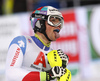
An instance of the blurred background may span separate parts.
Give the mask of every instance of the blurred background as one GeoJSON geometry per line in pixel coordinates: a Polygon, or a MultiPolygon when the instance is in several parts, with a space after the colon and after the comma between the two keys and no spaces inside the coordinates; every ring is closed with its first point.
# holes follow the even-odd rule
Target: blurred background
{"type": "Polygon", "coordinates": [[[0,81],[5,81],[5,68],[7,68],[5,65],[8,48],[10,43],[13,38],[19,35],[34,35],[33,31],[31,27],[29,19],[30,19],[30,14],[31,14],[33,10],[37,9],[38,7],[45,6],[49,5],[57,8],[60,10],[64,17],[64,26],[61,31],[60,33],[61,37],[57,41],[52,43],[51,46],[52,48],[57,49],[62,49],[69,57],[69,63],[67,67],[71,72],[72,74],[72,81],[100,81],[100,0],[0,0],[0,81]]]}

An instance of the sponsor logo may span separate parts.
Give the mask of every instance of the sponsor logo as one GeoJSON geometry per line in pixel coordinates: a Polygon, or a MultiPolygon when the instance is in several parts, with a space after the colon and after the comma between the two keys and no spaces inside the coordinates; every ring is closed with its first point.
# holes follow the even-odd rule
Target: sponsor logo
{"type": "Polygon", "coordinates": [[[40,14],[46,14],[46,12],[42,12],[41,10],[40,14]]]}
{"type": "Polygon", "coordinates": [[[20,48],[17,48],[17,49],[14,56],[12,60],[12,62],[10,66],[14,66],[15,63],[18,57],[20,52],[20,48]]]}
{"type": "Polygon", "coordinates": [[[32,64],[31,65],[30,67],[33,68],[38,69],[36,70],[44,71],[44,69],[42,67],[40,68],[32,64]]]}
{"type": "Polygon", "coordinates": [[[21,40],[22,41],[18,41],[19,46],[21,47],[25,47],[25,45],[23,41],[21,40]]]}
{"type": "Polygon", "coordinates": [[[32,43],[31,39],[28,39],[29,43],[32,43]]]}
{"type": "Polygon", "coordinates": [[[45,16],[41,15],[36,15],[35,13],[35,17],[38,18],[43,18],[44,20],[45,16]]]}
{"type": "Polygon", "coordinates": [[[36,15],[35,13],[35,17],[39,18],[43,15],[36,15]]]}
{"type": "Polygon", "coordinates": [[[55,11],[59,11],[56,9],[49,9],[50,12],[55,11]]]}
{"type": "Polygon", "coordinates": [[[54,59],[57,63],[57,56],[55,51],[54,54],[54,59]]]}
{"type": "Polygon", "coordinates": [[[68,79],[70,78],[70,72],[68,72],[67,80],[68,79]]]}
{"type": "Polygon", "coordinates": [[[37,65],[42,64],[43,67],[46,68],[46,65],[45,56],[43,52],[40,52],[33,64],[37,65]]]}

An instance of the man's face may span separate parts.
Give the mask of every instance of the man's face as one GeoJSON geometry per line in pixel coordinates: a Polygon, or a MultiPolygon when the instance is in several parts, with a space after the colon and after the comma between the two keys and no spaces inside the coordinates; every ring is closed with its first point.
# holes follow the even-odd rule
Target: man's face
{"type": "Polygon", "coordinates": [[[45,22],[46,24],[46,33],[50,40],[55,41],[56,41],[56,39],[60,37],[59,33],[60,29],[60,26],[56,27],[55,27],[48,25],[47,21],[45,22]]]}

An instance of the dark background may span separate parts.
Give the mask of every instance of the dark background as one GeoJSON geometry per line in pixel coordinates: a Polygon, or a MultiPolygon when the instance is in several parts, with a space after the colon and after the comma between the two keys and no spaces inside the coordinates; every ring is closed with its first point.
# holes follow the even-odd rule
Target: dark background
{"type": "MultiPolygon", "coordinates": [[[[39,7],[44,6],[50,5],[51,6],[55,7],[59,9],[64,8],[69,8],[81,6],[93,5],[97,5],[98,4],[99,5],[100,4],[100,0],[13,0],[13,6],[12,13],[24,12],[31,11],[32,11],[39,7]]],[[[8,0],[0,0],[0,15],[2,15],[6,14],[3,9],[3,7],[4,3],[8,0]]]]}

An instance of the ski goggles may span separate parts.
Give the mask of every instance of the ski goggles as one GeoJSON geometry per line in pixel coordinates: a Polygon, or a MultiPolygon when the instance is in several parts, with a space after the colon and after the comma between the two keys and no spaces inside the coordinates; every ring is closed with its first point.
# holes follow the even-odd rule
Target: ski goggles
{"type": "Polygon", "coordinates": [[[47,21],[49,25],[56,27],[60,26],[61,29],[62,27],[64,22],[63,17],[56,15],[49,15],[47,21]]]}
{"type": "Polygon", "coordinates": [[[64,23],[64,20],[62,16],[56,15],[49,15],[37,14],[32,14],[30,19],[32,19],[32,17],[37,18],[43,19],[48,21],[47,22],[47,23],[52,26],[55,27],[61,26],[59,27],[62,28],[64,23]]]}

